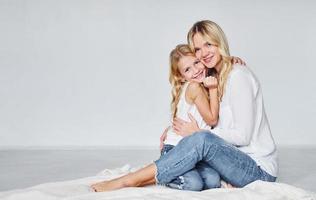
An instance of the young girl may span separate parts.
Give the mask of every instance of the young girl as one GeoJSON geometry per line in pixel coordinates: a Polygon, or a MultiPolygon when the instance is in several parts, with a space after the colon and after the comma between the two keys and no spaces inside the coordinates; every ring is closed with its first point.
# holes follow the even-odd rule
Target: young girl
{"type": "MultiPolygon", "coordinates": [[[[219,106],[217,92],[217,79],[211,76],[206,78],[206,67],[198,60],[190,49],[188,45],[178,45],[170,54],[170,73],[169,80],[172,86],[172,101],[171,106],[172,114],[172,118],[178,117],[189,120],[188,119],[194,117],[200,128],[209,128],[209,126],[215,126],[218,120],[219,106]],[[205,87],[200,84],[203,83],[205,87]]],[[[214,185],[213,182],[218,183],[219,178],[218,174],[206,169],[212,169],[204,165],[207,165],[201,162],[196,165],[196,168],[189,171],[170,182],[167,186],[178,189],[199,191],[203,189],[218,187],[218,185],[214,185]],[[211,175],[215,173],[215,177],[211,175]]],[[[155,183],[154,175],[146,174],[146,167],[137,172],[131,173],[119,178],[94,184],[91,187],[97,192],[112,190],[127,187],[143,186],[155,183]],[[142,176],[143,181],[138,181],[140,176],[142,176]]],[[[182,137],[169,129],[162,152],[162,157],[166,155],[168,151],[172,151],[172,148],[178,144],[182,137]]]]}

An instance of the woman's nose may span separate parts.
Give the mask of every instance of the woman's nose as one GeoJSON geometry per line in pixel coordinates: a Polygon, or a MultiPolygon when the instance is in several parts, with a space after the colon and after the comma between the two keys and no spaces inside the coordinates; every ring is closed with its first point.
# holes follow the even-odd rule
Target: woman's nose
{"type": "Polygon", "coordinates": [[[203,47],[201,51],[202,51],[202,56],[203,58],[209,55],[207,54],[209,53],[207,49],[203,49],[203,47]]]}

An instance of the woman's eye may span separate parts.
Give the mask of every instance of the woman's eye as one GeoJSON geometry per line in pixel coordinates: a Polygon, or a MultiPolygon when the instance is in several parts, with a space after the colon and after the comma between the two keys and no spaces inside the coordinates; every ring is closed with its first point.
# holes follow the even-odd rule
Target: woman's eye
{"type": "Polygon", "coordinates": [[[194,62],[194,65],[196,65],[200,63],[200,61],[198,60],[194,62]]]}
{"type": "Polygon", "coordinates": [[[207,43],[207,47],[208,45],[209,47],[213,45],[209,43],[207,43]]]}
{"type": "Polygon", "coordinates": [[[187,72],[191,69],[187,68],[186,67],[185,72],[187,72]]]}

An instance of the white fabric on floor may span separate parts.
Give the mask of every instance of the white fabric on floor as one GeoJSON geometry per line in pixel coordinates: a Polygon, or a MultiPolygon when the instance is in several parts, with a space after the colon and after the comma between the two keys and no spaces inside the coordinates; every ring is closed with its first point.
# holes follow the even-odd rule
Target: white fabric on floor
{"type": "Polygon", "coordinates": [[[250,184],[243,188],[229,189],[213,189],[200,192],[182,191],[155,185],[141,188],[126,188],[114,191],[96,193],[92,191],[89,186],[93,183],[103,180],[108,180],[122,175],[134,170],[128,164],[120,168],[112,170],[108,169],[104,170],[96,176],[75,180],[61,182],[47,183],[24,189],[1,192],[0,197],[1,200],[24,200],[28,199],[37,200],[96,200],[119,199],[125,200],[142,199],[158,200],[159,199],[188,199],[192,200],[197,199],[217,199],[254,200],[279,200],[283,199],[304,200],[316,200],[316,194],[311,192],[300,189],[286,184],[278,183],[270,183],[261,181],[257,181],[250,184]]]}

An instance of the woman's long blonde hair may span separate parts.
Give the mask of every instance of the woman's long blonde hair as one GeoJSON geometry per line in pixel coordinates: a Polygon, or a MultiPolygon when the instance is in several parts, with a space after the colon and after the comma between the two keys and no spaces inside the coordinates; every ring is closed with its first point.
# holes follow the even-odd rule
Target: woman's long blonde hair
{"type": "Polygon", "coordinates": [[[172,95],[171,108],[172,118],[176,117],[177,109],[177,105],[179,101],[182,87],[185,81],[184,81],[179,69],[178,65],[181,58],[185,56],[193,56],[195,57],[194,53],[190,49],[189,45],[184,44],[180,44],[175,47],[176,48],[171,51],[169,58],[170,70],[169,77],[169,81],[171,85],[172,89],[171,91],[172,95]]]}
{"type": "Polygon", "coordinates": [[[200,33],[205,40],[211,44],[217,46],[222,59],[221,60],[221,67],[219,72],[218,73],[218,97],[220,102],[223,96],[225,87],[227,80],[229,74],[232,69],[232,59],[229,52],[229,46],[225,35],[219,25],[218,25],[214,22],[208,20],[204,20],[202,21],[196,22],[189,31],[187,37],[188,42],[192,52],[193,50],[194,52],[193,38],[196,33],[200,33]]]}

